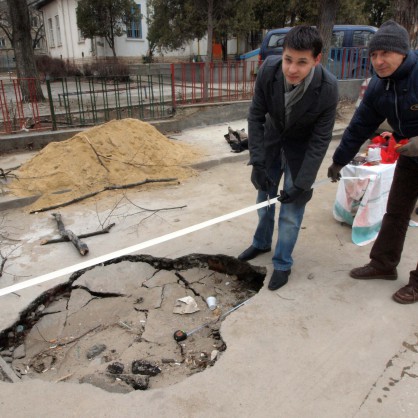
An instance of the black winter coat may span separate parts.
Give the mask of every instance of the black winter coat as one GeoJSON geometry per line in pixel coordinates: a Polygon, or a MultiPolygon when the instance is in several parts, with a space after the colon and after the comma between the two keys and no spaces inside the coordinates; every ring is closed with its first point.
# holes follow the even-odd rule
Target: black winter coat
{"type": "Polygon", "coordinates": [[[393,134],[396,140],[418,136],[418,51],[410,51],[401,65],[389,78],[379,78],[376,74],[371,80],[361,103],[344,133],[340,144],[333,155],[333,162],[343,166],[350,162],[358,152],[363,143],[372,136],[381,123],[386,119],[393,130],[393,134]]]}
{"type": "Polygon", "coordinates": [[[308,191],[312,186],[332,138],[332,132],[335,120],[338,97],[337,79],[320,65],[316,66],[313,78],[302,98],[294,107],[291,112],[289,122],[285,126],[284,85],[284,77],[281,64],[281,58],[270,56],[265,61],[258,71],[254,95],[249,111],[249,140],[250,164],[270,167],[273,160],[280,157],[282,147],[289,166],[295,186],[308,191]]]}

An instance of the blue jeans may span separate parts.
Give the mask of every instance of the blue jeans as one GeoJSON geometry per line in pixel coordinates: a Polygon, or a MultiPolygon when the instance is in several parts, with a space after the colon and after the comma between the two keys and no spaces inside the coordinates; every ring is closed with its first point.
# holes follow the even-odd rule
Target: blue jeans
{"type": "MultiPolygon", "coordinates": [[[[293,263],[292,253],[297,240],[305,210],[306,202],[301,203],[296,201],[296,202],[280,205],[278,224],[278,238],[272,259],[273,263],[274,269],[283,271],[290,270],[293,263]]],[[[267,249],[271,247],[274,229],[275,215],[275,204],[259,209],[258,212],[259,221],[254,235],[252,244],[255,248],[262,249],[267,249]]],[[[293,182],[288,165],[283,169],[280,165],[280,161],[277,161],[268,171],[271,178],[275,181],[276,185],[271,188],[268,193],[258,190],[257,203],[267,200],[268,195],[270,198],[277,197],[278,185],[283,174],[284,174],[284,191],[293,186],[293,182]]]]}

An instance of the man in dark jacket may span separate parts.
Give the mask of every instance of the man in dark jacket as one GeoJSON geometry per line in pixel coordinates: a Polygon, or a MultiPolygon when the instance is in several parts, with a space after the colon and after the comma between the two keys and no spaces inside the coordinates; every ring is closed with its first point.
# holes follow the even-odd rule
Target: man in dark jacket
{"type": "MultiPolygon", "coordinates": [[[[386,118],[393,130],[393,135],[397,141],[409,138],[409,143],[396,149],[399,155],[385,213],[379,234],[371,250],[369,264],[351,270],[350,276],[356,279],[380,279],[393,280],[397,279],[397,267],[400,261],[410,217],[415,207],[418,196],[418,57],[417,52],[409,50],[409,39],[407,31],[394,21],[388,21],[383,24],[370,41],[369,51],[376,74],[371,80],[361,104],[353,116],[333,157],[333,163],[327,171],[333,182],[339,179],[341,170],[355,155],[363,144],[386,118]]],[[[418,301],[418,267],[410,273],[409,284],[401,288],[393,295],[393,299],[400,303],[413,303],[418,301]]]]}
{"type": "MultiPolygon", "coordinates": [[[[257,202],[261,202],[276,196],[280,179],[284,174],[284,183],[279,199],[281,203],[278,224],[279,234],[273,257],[274,272],[267,287],[271,290],[276,290],[287,283],[293,262],[292,253],[297,240],[306,204],[312,197],[312,186],[329,145],[335,120],[338,97],[337,80],[320,65],[322,45],[322,40],[317,30],[308,26],[297,26],[289,31],[284,40],[282,58],[274,56],[268,57],[258,71],[253,100],[249,110],[249,141],[250,163],[253,167],[250,180],[258,191],[257,202]]],[[[258,211],[259,221],[251,246],[237,257],[242,260],[250,260],[261,254],[271,250],[275,219],[275,204],[258,211]]]]}

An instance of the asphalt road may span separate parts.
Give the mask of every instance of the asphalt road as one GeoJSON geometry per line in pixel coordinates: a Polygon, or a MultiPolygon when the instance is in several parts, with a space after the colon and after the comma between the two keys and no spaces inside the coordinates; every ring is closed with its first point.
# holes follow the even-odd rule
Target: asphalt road
{"type": "MultiPolygon", "coordinates": [[[[0,383],[0,409],[2,417],[81,417],[309,417],[415,417],[418,404],[418,331],[416,316],[417,305],[399,305],[391,300],[391,294],[407,282],[409,270],[417,263],[418,244],[416,227],[409,229],[397,281],[355,281],[348,276],[349,269],[367,263],[370,246],[358,247],[351,242],[351,230],[333,219],[332,208],[336,191],[336,184],[325,183],[316,189],[312,200],[308,205],[294,256],[295,262],[288,285],[273,293],[267,289],[267,281],[252,301],[231,314],[224,321],[220,331],[228,347],[213,367],[169,388],[134,392],[126,395],[110,394],[87,384],[47,383],[35,379],[16,383],[0,383]]],[[[109,236],[89,239],[90,257],[96,257],[254,204],[255,192],[249,180],[250,172],[245,153],[232,154],[223,139],[228,123],[181,132],[176,139],[202,147],[205,152],[198,175],[177,186],[141,192],[129,191],[128,198],[136,204],[145,207],[187,206],[182,210],[164,212],[146,219],[129,205],[117,206],[120,196],[111,195],[59,210],[69,228],[79,231],[95,228],[110,215],[117,223],[109,236]]],[[[80,262],[80,256],[67,244],[44,247],[39,245],[39,240],[55,233],[55,222],[49,213],[29,215],[24,208],[2,212],[2,230],[19,243],[9,256],[0,283],[3,287],[80,262]]],[[[211,254],[237,255],[250,244],[256,221],[256,213],[251,213],[149,248],[142,253],[172,258],[196,252],[211,254]]],[[[67,278],[61,278],[1,298],[0,311],[1,330],[13,323],[22,309],[42,292],[67,278]]],[[[338,141],[334,139],[318,175],[318,180],[326,178],[326,171],[338,141]]],[[[267,266],[268,276],[272,273],[271,254],[262,254],[253,264],[267,266]]],[[[230,124],[236,129],[246,127],[246,121],[235,121],[230,124]]]]}

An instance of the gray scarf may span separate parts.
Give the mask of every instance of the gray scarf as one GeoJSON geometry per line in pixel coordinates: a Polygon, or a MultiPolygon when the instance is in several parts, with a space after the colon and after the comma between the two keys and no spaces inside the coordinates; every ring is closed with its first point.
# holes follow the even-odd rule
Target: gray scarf
{"type": "Polygon", "coordinates": [[[304,80],[298,84],[299,85],[294,86],[287,82],[286,78],[284,76],[284,87],[285,91],[284,96],[286,125],[288,121],[291,111],[294,106],[303,96],[310,84],[313,78],[315,67],[313,67],[310,72],[304,80]]]}

